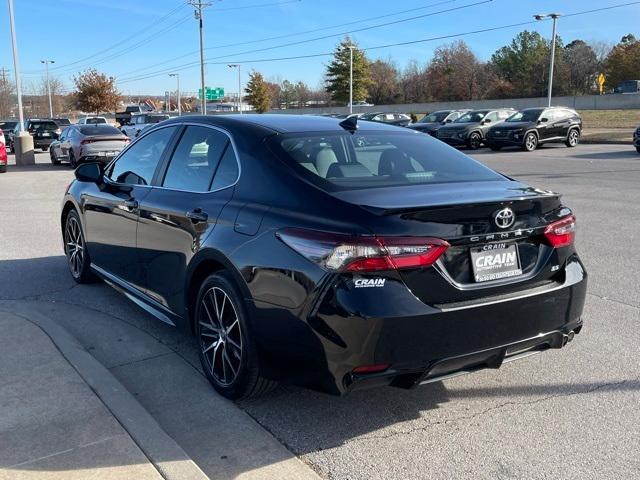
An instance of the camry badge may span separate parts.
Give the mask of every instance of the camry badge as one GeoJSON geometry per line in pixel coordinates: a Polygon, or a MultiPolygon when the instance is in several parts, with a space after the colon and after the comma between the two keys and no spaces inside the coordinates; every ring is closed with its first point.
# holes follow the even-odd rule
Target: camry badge
{"type": "Polygon", "coordinates": [[[515,215],[512,209],[507,207],[497,212],[494,218],[494,220],[498,228],[505,229],[510,227],[514,224],[515,220],[515,215]]]}

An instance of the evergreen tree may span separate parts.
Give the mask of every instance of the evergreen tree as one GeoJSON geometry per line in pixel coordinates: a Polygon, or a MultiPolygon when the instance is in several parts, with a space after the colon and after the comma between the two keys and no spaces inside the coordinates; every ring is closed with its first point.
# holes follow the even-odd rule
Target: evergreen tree
{"type": "Polygon", "coordinates": [[[247,94],[246,99],[254,108],[257,113],[264,113],[270,110],[272,90],[259,72],[253,71],[250,74],[250,78],[245,89],[247,94]]]}
{"type": "Polygon", "coordinates": [[[346,37],[336,48],[334,52],[334,58],[327,67],[326,78],[326,91],[331,94],[332,99],[341,102],[349,102],[350,78],[350,50],[349,46],[354,46],[353,51],[353,101],[362,101],[367,100],[368,94],[368,90],[372,83],[370,72],[369,63],[363,51],[358,49],[356,44],[348,37],[346,37]]]}

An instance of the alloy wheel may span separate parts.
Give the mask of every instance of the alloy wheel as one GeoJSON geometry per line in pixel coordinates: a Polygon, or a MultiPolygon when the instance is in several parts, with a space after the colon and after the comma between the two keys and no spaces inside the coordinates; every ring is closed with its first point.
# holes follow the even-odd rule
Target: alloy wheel
{"type": "Polygon", "coordinates": [[[528,134],[525,140],[525,147],[527,151],[532,151],[536,149],[537,145],[537,138],[534,133],[529,133],[531,134],[528,134]]]}
{"type": "Polygon", "coordinates": [[[80,278],[82,274],[85,260],[85,246],[80,225],[78,221],[74,216],[70,216],[68,219],[65,230],[65,248],[70,270],[72,274],[75,278],[80,278]]]}
{"type": "Polygon", "coordinates": [[[477,133],[472,133],[469,140],[469,145],[471,149],[476,149],[480,148],[482,140],[480,135],[477,133]]]}
{"type": "Polygon", "coordinates": [[[228,386],[236,380],[240,371],[243,350],[241,326],[236,309],[227,293],[218,287],[212,287],[202,296],[199,321],[200,327],[200,347],[207,367],[213,378],[223,386],[228,386]]]}
{"type": "Polygon", "coordinates": [[[577,145],[578,143],[579,136],[578,131],[574,129],[570,131],[568,141],[570,146],[573,147],[577,145]]]}

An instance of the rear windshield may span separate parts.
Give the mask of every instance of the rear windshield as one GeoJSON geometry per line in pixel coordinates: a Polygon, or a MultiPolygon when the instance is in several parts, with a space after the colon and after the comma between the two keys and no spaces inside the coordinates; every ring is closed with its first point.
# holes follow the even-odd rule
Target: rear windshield
{"type": "Polygon", "coordinates": [[[423,134],[407,132],[363,132],[353,134],[346,132],[276,135],[269,139],[272,150],[295,170],[319,186],[328,190],[342,190],[423,184],[504,180],[504,177],[446,144],[423,134]]]}
{"type": "Polygon", "coordinates": [[[123,134],[116,128],[108,125],[101,124],[103,125],[91,125],[83,126],[79,127],[80,133],[87,136],[106,135],[117,135],[119,136],[123,134]]]}
{"type": "Polygon", "coordinates": [[[56,131],[59,127],[55,122],[51,121],[31,121],[27,130],[32,131],[56,131]]]}
{"type": "Polygon", "coordinates": [[[16,121],[14,121],[0,122],[0,129],[5,130],[9,130],[14,129],[18,122],[16,121]]]}
{"type": "Polygon", "coordinates": [[[71,124],[70,120],[68,119],[63,118],[61,119],[55,119],[54,122],[61,126],[67,126],[71,124]]]}
{"type": "Polygon", "coordinates": [[[99,117],[89,117],[84,120],[84,124],[107,124],[106,119],[99,117]]]}
{"type": "Polygon", "coordinates": [[[146,118],[146,123],[149,124],[154,124],[168,119],[170,117],[167,115],[147,115],[146,118]]]}

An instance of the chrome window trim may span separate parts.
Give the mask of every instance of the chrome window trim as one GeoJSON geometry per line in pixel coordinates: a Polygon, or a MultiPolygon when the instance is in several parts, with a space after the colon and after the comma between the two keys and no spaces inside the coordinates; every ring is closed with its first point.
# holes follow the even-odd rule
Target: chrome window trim
{"type": "Polygon", "coordinates": [[[220,127],[213,125],[191,121],[189,121],[177,125],[207,127],[216,130],[226,135],[230,142],[238,167],[238,173],[235,181],[232,183],[223,187],[218,188],[214,190],[202,191],[194,191],[169,187],[165,187],[160,185],[153,185],[152,188],[155,188],[165,190],[198,194],[204,194],[204,195],[221,191],[234,186],[238,183],[242,174],[242,168],[235,142],[230,132],[220,127]]]}
{"type": "Polygon", "coordinates": [[[148,135],[163,128],[189,126],[196,126],[207,127],[219,131],[227,136],[233,149],[238,169],[238,173],[235,181],[229,185],[213,190],[209,190],[204,192],[198,191],[194,191],[164,187],[160,185],[150,185],[128,184],[115,182],[105,175],[103,176],[110,184],[115,185],[144,187],[188,193],[200,194],[204,195],[221,191],[234,186],[239,182],[242,174],[242,165],[239,158],[238,150],[232,135],[226,130],[218,126],[194,121],[187,121],[185,122],[178,122],[160,126],[149,129],[133,141],[114,158],[104,169],[105,172],[129,149],[138,141],[148,135]]]}

